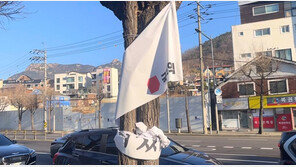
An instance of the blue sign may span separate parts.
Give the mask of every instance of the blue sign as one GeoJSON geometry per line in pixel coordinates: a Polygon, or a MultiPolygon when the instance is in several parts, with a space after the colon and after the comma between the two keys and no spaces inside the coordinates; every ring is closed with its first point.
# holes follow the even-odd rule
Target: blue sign
{"type": "Polygon", "coordinates": [[[215,94],[215,95],[219,96],[222,95],[222,90],[218,88],[216,88],[214,92],[215,94]]]}

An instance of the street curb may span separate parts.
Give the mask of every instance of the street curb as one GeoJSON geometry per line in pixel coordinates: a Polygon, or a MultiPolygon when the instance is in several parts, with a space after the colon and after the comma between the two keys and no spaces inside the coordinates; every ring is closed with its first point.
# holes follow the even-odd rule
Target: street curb
{"type": "Polygon", "coordinates": [[[17,141],[43,141],[50,142],[54,141],[54,139],[52,140],[46,140],[36,139],[38,140],[30,139],[14,139],[17,141]]]}

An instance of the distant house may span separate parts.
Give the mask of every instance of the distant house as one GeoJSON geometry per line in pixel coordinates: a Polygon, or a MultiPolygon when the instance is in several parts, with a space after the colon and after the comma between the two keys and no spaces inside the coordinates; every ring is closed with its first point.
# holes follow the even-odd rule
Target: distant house
{"type": "MultiPolygon", "coordinates": [[[[38,88],[43,87],[44,83],[44,80],[38,79],[33,79],[26,75],[21,75],[20,77],[15,80],[5,80],[0,82],[0,88],[12,88],[19,84],[23,85],[28,89],[32,90],[38,88]]],[[[53,80],[49,80],[48,79],[47,84],[49,87],[53,87],[53,80]]]]}

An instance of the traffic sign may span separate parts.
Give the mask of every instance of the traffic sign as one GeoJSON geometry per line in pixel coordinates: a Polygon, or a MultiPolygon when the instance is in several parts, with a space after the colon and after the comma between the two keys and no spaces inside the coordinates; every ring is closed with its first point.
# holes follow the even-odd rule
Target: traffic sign
{"type": "Polygon", "coordinates": [[[216,88],[214,92],[216,96],[218,96],[222,95],[222,90],[218,88],[216,88]]]}
{"type": "Polygon", "coordinates": [[[220,95],[216,96],[216,102],[219,103],[223,103],[222,98],[222,97],[223,96],[220,95]]]}

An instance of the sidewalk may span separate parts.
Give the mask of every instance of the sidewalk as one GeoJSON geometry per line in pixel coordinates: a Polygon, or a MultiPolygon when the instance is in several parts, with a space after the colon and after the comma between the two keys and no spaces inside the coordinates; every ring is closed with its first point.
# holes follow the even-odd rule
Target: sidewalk
{"type": "Polygon", "coordinates": [[[190,134],[186,132],[179,133],[173,132],[169,133],[165,133],[165,134],[171,136],[169,135],[184,136],[243,136],[241,137],[245,136],[260,137],[265,137],[269,136],[274,137],[280,137],[282,133],[283,132],[265,132],[262,134],[258,134],[258,131],[241,132],[239,131],[221,131],[217,134],[216,130],[215,132],[214,130],[211,135],[210,132],[208,134],[204,134],[201,132],[194,132],[190,134]]]}

